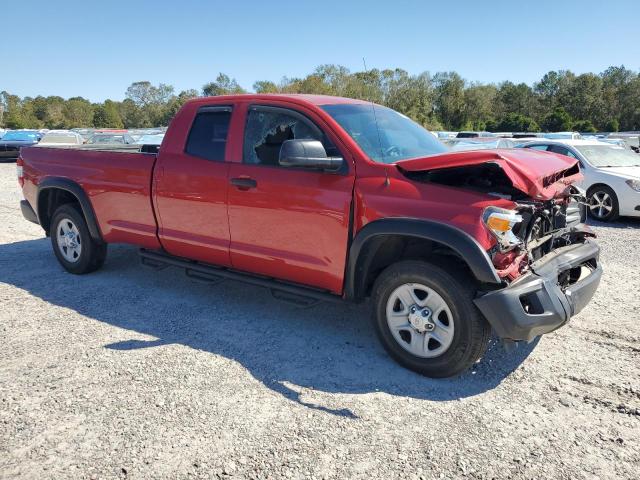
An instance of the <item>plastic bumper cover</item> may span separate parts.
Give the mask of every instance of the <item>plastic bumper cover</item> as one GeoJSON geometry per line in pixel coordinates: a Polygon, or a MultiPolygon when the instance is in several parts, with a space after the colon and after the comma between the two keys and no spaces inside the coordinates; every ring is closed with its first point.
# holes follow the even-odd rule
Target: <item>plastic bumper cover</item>
{"type": "Polygon", "coordinates": [[[21,210],[24,218],[32,223],[39,224],[37,216],[35,212],[27,200],[22,200],[20,203],[21,210]]]}
{"type": "Polygon", "coordinates": [[[530,341],[538,336],[552,331],[560,327],[587,305],[598,287],[602,273],[602,268],[599,262],[599,246],[594,242],[588,239],[584,243],[571,245],[557,249],[531,265],[531,271],[503,289],[489,292],[476,299],[475,303],[499,336],[504,339],[530,341]],[[573,275],[583,272],[577,281],[561,288],[559,277],[570,270],[573,275]]]}

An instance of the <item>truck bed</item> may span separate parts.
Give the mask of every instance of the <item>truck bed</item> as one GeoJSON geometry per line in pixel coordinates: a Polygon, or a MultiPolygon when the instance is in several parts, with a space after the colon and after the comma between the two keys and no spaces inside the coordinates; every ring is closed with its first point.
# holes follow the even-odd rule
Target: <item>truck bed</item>
{"type": "Polygon", "coordinates": [[[24,191],[25,197],[37,212],[38,188],[45,182],[51,182],[57,179],[72,179],[80,185],[89,197],[97,218],[99,228],[105,241],[112,243],[130,243],[149,248],[160,248],[157,236],[157,227],[151,197],[153,170],[156,160],[156,154],[139,152],[141,145],[111,147],[107,146],[93,147],[32,147],[22,149],[21,155],[25,179],[24,191]]]}

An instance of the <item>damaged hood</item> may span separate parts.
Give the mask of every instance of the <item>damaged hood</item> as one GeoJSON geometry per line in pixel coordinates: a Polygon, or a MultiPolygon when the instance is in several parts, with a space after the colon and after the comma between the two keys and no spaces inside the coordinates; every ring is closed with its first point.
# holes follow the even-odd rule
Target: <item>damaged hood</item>
{"type": "Polygon", "coordinates": [[[447,153],[438,155],[401,161],[396,164],[399,169],[408,172],[428,171],[488,163],[496,164],[502,169],[517,189],[536,199],[547,200],[556,197],[564,191],[568,185],[580,180],[582,176],[579,172],[576,159],[561,155],[531,149],[518,148],[512,149],[465,151],[447,153]]]}

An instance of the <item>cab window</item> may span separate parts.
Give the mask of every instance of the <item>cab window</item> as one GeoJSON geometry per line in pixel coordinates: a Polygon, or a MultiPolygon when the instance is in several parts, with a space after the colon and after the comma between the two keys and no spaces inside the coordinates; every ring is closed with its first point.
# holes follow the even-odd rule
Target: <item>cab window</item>
{"type": "Polygon", "coordinates": [[[245,131],[243,150],[243,163],[270,166],[280,166],[279,161],[280,149],[284,141],[292,139],[314,139],[322,142],[329,156],[339,156],[336,148],[318,126],[305,116],[297,111],[279,107],[261,106],[250,106],[248,113],[245,131]]]}
{"type": "Polygon", "coordinates": [[[185,153],[208,160],[215,161],[224,161],[229,124],[231,116],[231,107],[201,107],[197,113],[188,136],[185,153]]]}

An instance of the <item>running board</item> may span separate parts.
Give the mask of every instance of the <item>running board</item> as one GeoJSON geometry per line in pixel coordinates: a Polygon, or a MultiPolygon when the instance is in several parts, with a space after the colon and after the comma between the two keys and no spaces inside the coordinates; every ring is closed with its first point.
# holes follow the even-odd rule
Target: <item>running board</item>
{"type": "Polygon", "coordinates": [[[172,266],[184,269],[187,276],[196,280],[216,284],[224,279],[228,279],[268,288],[275,298],[302,306],[309,306],[314,305],[320,301],[343,302],[343,298],[326,291],[318,290],[308,287],[286,282],[272,278],[237,271],[222,267],[217,267],[178,257],[173,256],[163,252],[140,249],[139,254],[143,265],[159,270],[172,266]],[[296,300],[295,297],[301,297],[304,301],[296,300]],[[285,295],[275,294],[281,292],[285,295]]]}

